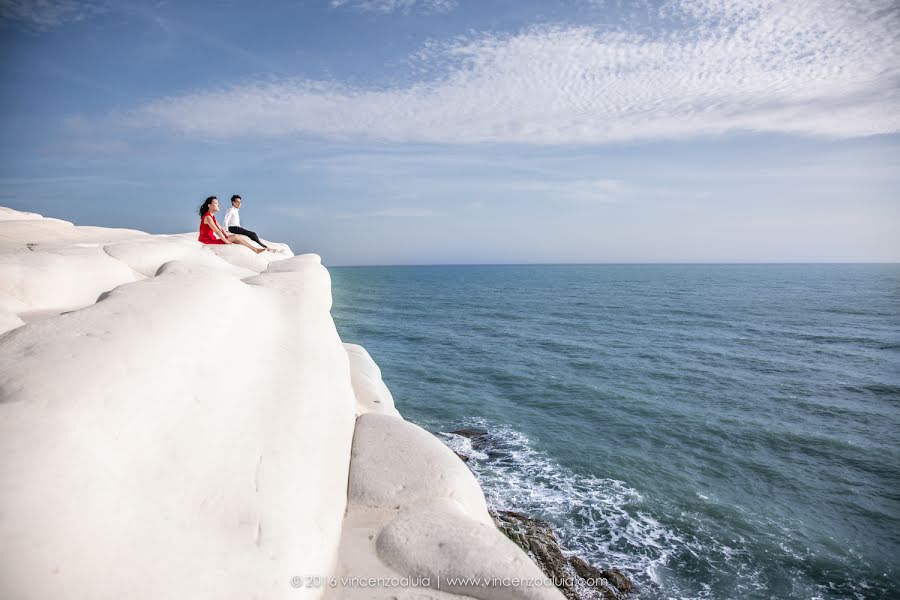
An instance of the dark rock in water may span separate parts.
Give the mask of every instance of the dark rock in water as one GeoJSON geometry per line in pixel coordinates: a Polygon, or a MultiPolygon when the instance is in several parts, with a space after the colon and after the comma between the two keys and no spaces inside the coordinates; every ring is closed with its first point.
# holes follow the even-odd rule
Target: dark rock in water
{"type": "MultiPolygon", "coordinates": [[[[624,594],[633,590],[632,582],[618,569],[600,569],[591,565],[581,557],[564,555],[551,525],[545,521],[514,511],[489,511],[496,526],[510,539],[526,552],[544,573],[569,600],[619,600],[624,594]]],[[[487,431],[476,428],[462,428],[449,433],[469,438],[473,449],[492,456],[504,453],[503,441],[492,437],[487,431]]],[[[469,460],[468,456],[455,452],[465,463],[469,460]]]]}
{"type": "MultiPolygon", "coordinates": [[[[482,446],[486,444],[488,432],[484,430],[473,428],[465,428],[449,432],[452,435],[457,435],[468,438],[471,442],[472,448],[476,450],[478,446],[482,446]]],[[[471,457],[459,451],[453,450],[456,455],[464,462],[468,462],[471,457]]],[[[439,437],[445,437],[448,435],[446,434],[438,432],[434,434],[439,437]]]]}
{"type": "Polygon", "coordinates": [[[470,440],[471,445],[474,450],[487,453],[489,457],[496,457],[495,448],[495,441],[492,437],[486,430],[475,428],[463,428],[457,430],[451,431],[450,434],[461,436],[470,440]]]}
{"type": "Polygon", "coordinates": [[[570,600],[587,600],[597,598],[598,593],[603,599],[616,600],[621,594],[632,590],[633,586],[628,578],[617,569],[603,570],[594,567],[576,555],[567,559],[560,548],[557,538],[550,524],[515,511],[491,511],[491,515],[500,530],[527,553],[541,569],[547,577],[551,578],[566,597],[570,600]]]}
{"type": "Polygon", "coordinates": [[[486,436],[488,432],[484,430],[475,428],[463,428],[456,430],[450,432],[450,433],[472,439],[484,436],[486,436]]]}
{"type": "Polygon", "coordinates": [[[499,511],[492,514],[495,522],[502,531],[528,554],[548,577],[554,580],[565,596],[571,600],[579,600],[576,590],[567,583],[569,579],[566,559],[561,551],[555,534],[549,524],[541,520],[531,518],[521,513],[513,511],[499,511]]]}
{"type": "Polygon", "coordinates": [[[602,573],[607,580],[623,594],[634,590],[633,584],[627,576],[618,569],[610,569],[608,570],[603,570],[602,573]]]}
{"type": "Polygon", "coordinates": [[[585,584],[595,588],[609,598],[616,598],[621,594],[627,593],[633,590],[633,584],[619,569],[600,569],[591,565],[579,556],[573,556],[569,558],[569,563],[577,575],[582,578],[585,584]],[[609,589],[611,586],[615,590],[609,589]]]}

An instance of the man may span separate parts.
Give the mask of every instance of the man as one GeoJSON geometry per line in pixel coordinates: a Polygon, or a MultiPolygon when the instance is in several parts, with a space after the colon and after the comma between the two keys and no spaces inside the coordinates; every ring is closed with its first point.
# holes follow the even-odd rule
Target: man
{"type": "Polygon", "coordinates": [[[262,243],[256,233],[245,229],[240,226],[240,221],[239,210],[242,203],[242,197],[234,194],[231,198],[232,207],[228,209],[224,217],[223,222],[224,228],[231,233],[244,235],[251,239],[264,248],[269,249],[266,245],[262,243]]]}

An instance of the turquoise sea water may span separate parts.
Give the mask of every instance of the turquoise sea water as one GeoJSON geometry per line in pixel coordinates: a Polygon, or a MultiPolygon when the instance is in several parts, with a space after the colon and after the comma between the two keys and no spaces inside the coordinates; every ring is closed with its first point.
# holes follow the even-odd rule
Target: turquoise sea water
{"type": "Polygon", "coordinates": [[[438,434],[469,425],[487,430],[489,443],[473,448],[464,437],[441,435],[447,443],[474,456],[470,463],[493,507],[521,510],[553,522],[566,548],[600,565],[623,567],[639,585],[638,598],[900,598],[900,265],[602,265],[592,266],[381,267],[332,268],[335,321],[343,340],[363,344],[376,360],[403,416],[438,434]]]}

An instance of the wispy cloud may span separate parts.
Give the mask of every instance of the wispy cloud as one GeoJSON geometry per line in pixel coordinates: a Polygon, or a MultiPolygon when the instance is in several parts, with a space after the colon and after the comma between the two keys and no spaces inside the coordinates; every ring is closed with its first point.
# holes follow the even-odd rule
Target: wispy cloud
{"type": "Polygon", "coordinates": [[[875,0],[859,5],[836,0],[797,2],[758,0],[736,3],[720,0],[676,0],[662,6],[649,34],[620,28],[541,26],[513,35],[476,34],[446,43],[431,43],[410,59],[424,77],[411,85],[381,89],[350,87],[334,81],[287,80],[247,84],[159,99],[134,110],[126,118],[132,125],[165,128],[196,136],[218,138],[307,134],[343,140],[371,139],[392,141],[466,144],[484,142],[546,144],[598,144],[640,140],[681,139],[744,132],[773,132],[838,137],[855,137],[900,131],[900,9],[894,0],[875,0]]]}
{"type": "Polygon", "coordinates": [[[442,213],[434,210],[422,208],[405,208],[400,207],[396,208],[388,208],[376,211],[372,213],[372,216],[376,216],[398,218],[418,218],[437,217],[442,216],[442,213]]]}
{"type": "Polygon", "coordinates": [[[269,208],[270,212],[283,216],[301,219],[350,219],[378,217],[383,218],[427,218],[443,216],[443,213],[428,208],[412,207],[387,207],[361,211],[346,211],[336,212],[328,211],[316,206],[277,205],[269,208]]]}
{"type": "Polygon", "coordinates": [[[380,217],[389,218],[429,218],[442,216],[442,213],[431,209],[411,207],[390,207],[372,211],[339,213],[338,217],[343,219],[362,218],[380,217]]]}
{"type": "Polygon", "coordinates": [[[303,207],[291,205],[271,205],[268,210],[272,213],[276,215],[298,219],[307,219],[314,218],[320,215],[320,211],[316,208],[312,207],[303,207]]]}
{"type": "Polygon", "coordinates": [[[514,191],[537,195],[555,200],[574,201],[590,203],[610,203],[620,201],[629,190],[627,185],[624,181],[612,179],[580,179],[561,181],[549,181],[545,179],[511,181],[507,186],[514,191]]]}
{"type": "Polygon", "coordinates": [[[105,12],[108,8],[107,2],[100,0],[95,1],[73,0],[0,0],[0,19],[21,21],[42,30],[50,29],[67,23],[80,21],[100,13],[105,12]]]}
{"type": "Polygon", "coordinates": [[[391,13],[400,12],[407,15],[412,12],[433,13],[448,13],[457,7],[457,0],[331,0],[330,4],[334,8],[345,7],[367,12],[384,13],[391,13]]]}

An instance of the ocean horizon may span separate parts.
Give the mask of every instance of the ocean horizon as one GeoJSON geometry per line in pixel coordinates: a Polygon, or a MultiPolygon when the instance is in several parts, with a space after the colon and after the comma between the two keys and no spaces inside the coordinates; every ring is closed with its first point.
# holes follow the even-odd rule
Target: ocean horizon
{"type": "Polygon", "coordinates": [[[709,261],[685,261],[663,262],[655,261],[613,262],[590,262],[519,262],[437,263],[410,263],[374,264],[324,264],[328,268],[368,268],[391,267],[518,267],[545,266],[549,267],[562,266],[698,266],[759,266],[849,265],[900,265],[900,261],[776,261],[772,262],[746,261],[725,261],[721,262],[709,261]]]}
{"type": "Polygon", "coordinates": [[[595,564],[623,569],[639,586],[635,598],[897,598],[900,544],[900,267],[895,263],[610,263],[554,265],[468,265],[331,267],[335,321],[343,341],[363,344],[377,361],[400,412],[466,456],[493,509],[521,511],[552,523],[566,551],[580,554],[595,564]],[[451,433],[462,427],[485,432],[474,440],[451,433]]]}

